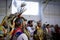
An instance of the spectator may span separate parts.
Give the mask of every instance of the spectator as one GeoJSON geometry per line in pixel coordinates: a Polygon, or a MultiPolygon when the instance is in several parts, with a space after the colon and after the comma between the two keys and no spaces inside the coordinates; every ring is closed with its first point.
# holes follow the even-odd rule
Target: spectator
{"type": "Polygon", "coordinates": [[[4,40],[4,34],[6,34],[6,29],[5,31],[4,25],[3,27],[0,23],[0,40],[4,40]]]}
{"type": "Polygon", "coordinates": [[[56,40],[60,40],[60,35],[59,31],[60,29],[57,23],[55,26],[56,38],[56,40]]]}
{"type": "Polygon", "coordinates": [[[52,25],[50,26],[51,30],[52,39],[55,40],[55,30],[54,25],[52,25]]]}
{"type": "Polygon", "coordinates": [[[55,33],[55,30],[54,25],[49,26],[51,27],[51,32],[55,33]]]}
{"type": "Polygon", "coordinates": [[[42,28],[43,28],[44,31],[46,27],[46,24],[43,24],[42,28]]]}
{"type": "Polygon", "coordinates": [[[23,34],[23,19],[19,17],[15,20],[15,28],[12,34],[12,36],[11,40],[28,40],[28,38],[24,32],[23,34]]]}
{"type": "Polygon", "coordinates": [[[30,40],[33,40],[33,35],[34,31],[33,26],[33,21],[31,20],[29,21],[28,22],[27,30],[29,31],[30,35],[30,40]]]}
{"type": "Polygon", "coordinates": [[[49,24],[47,24],[46,27],[45,31],[46,35],[46,39],[49,40],[51,40],[52,35],[51,34],[51,29],[49,24]]]}
{"type": "Polygon", "coordinates": [[[43,31],[41,27],[41,21],[38,21],[37,23],[36,30],[34,32],[34,40],[43,40],[43,31]]]}

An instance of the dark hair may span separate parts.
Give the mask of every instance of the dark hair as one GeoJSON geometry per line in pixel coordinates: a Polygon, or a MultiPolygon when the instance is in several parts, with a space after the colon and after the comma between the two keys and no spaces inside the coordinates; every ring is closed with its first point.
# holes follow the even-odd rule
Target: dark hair
{"type": "Polygon", "coordinates": [[[20,17],[25,21],[26,21],[28,20],[23,17],[20,17]]]}
{"type": "Polygon", "coordinates": [[[47,24],[46,27],[50,25],[48,24],[47,24]]]}
{"type": "Polygon", "coordinates": [[[15,27],[19,27],[23,22],[23,19],[19,18],[18,17],[15,21],[15,27]]]}
{"type": "Polygon", "coordinates": [[[28,24],[30,24],[34,21],[30,20],[29,19],[28,24]]]}
{"type": "Polygon", "coordinates": [[[54,27],[54,25],[51,25],[51,27],[54,27]]]}
{"type": "Polygon", "coordinates": [[[42,21],[37,21],[37,24],[40,24],[41,22],[42,21]]]}

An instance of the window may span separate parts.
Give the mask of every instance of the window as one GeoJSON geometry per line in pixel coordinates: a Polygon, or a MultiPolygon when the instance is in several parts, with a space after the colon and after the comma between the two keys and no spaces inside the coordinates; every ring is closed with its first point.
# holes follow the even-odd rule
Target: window
{"type": "MultiPolygon", "coordinates": [[[[26,4],[26,7],[25,5],[26,11],[22,14],[25,15],[39,15],[39,3],[37,2],[30,2],[24,1],[26,4]]],[[[19,6],[19,2],[21,5],[21,2],[23,2],[23,1],[19,1],[15,2],[17,3],[17,7],[13,6],[15,5],[13,3],[12,6],[12,13],[13,13],[17,12],[17,8],[19,6]]]]}

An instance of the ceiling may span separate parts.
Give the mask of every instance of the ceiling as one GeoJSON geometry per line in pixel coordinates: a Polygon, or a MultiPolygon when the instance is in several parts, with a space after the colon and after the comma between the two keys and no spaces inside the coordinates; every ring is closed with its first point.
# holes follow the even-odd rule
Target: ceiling
{"type": "MultiPolygon", "coordinates": [[[[40,2],[47,1],[45,0],[21,0],[24,1],[31,1],[40,2]]],[[[60,2],[60,0],[50,0],[50,2],[60,2]]]]}
{"type": "MultiPolygon", "coordinates": [[[[51,2],[50,0],[48,4],[53,4],[60,5],[60,0],[52,0],[51,2]]],[[[24,1],[30,1],[39,2],[43,4],[44,1],[47,1],[45,0],[21,0],[24,1]]]]}
{"type": "MultiPolygon", "coordinates": [[[[7,1],[7,5],[8,9],[10,5],[12,1],[12,0],[0,0],[0,8],[2,8],[6,7],[6,3],[7,1]]],[[[60,0],[53,0],[48,3],[50,4],[55,4],[60,5],[60,0]]],[[[41,2],[41,3],[46,0],[21,0],[24,1],[30,1],[41,2]]]]}

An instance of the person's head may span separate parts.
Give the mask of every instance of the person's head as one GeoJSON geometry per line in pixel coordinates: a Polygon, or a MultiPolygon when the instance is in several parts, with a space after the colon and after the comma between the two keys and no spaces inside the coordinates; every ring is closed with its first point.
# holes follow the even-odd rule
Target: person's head
{"type": "Polygon", "coordinates": [[[58,24],[56,24],[55,27],[58,27],[58,24]]]}
{"type": "Polygon", "coordinates": [[[28,20],[23,17],[21,17],[23,20],[23,25],[25,26],[27,21],[28,20]]]}
{"type": "Polygon", "coordinates": [[[15,20],[15,27],[17,28],[18,27],[22,28],[23,26],[23,19],[21,17],[19,20],[19,18],[15,20]]]}
{"type": "Polygon", "coordinates": [[[28,26],[32,27],[33,25],[33,21],[31,20],[28,21],[28,26]]]}
{"type": "Polygon", "coordinates": [[[21,17],[17,19],[16,18],[15,22],[17,26],[21,26],[24,27],[26,23],[27,20],[23,17],[21,17]]]}
{"type": "Polygon", "coordinates": [[[51,25],[47,24],[46,27],[49,28],[50,26],[51,25]]]}
{"type": "Polygon", "coordinates": [[[46,27],[46,24],[43,24],[43,27],[46,27]]]}
{"type": "Polygon", "coordinates": [[[37,24],[37,26],[41,27],[41,21],[38,21],[37,24]]]}
{"type": "Polygon", "coordinates": [[[58,28],[59,27],[57,23],[55,26],[55,28],[58,28]]]}
{"type": "Polygon", "coordinates": [[[24,21],[23,24],[23,26],[26,26],[26,21],[24,21]]]}
{"type": "Polygon", "coordinates": [[[43,26],[46,26],[46,24],[43,24],[43,26]]]}
{"type": "Polygon", "coordinates": [[[49,26],[52,27],[54,27],[54,25],[49,26]]]}

